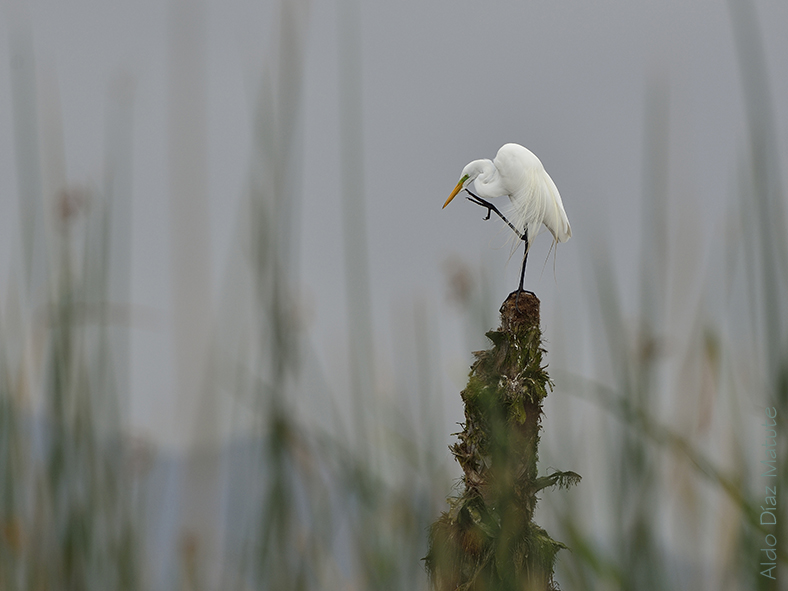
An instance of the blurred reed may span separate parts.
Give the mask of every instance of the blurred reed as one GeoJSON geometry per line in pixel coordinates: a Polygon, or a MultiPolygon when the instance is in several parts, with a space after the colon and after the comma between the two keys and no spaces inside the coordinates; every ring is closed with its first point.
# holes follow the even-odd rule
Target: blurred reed
{"type": "MultiPolygon", "coordinates": [[[[17,65],[12,76],[22,234],[20,248],[0,318],[0,524],[0,589],[138,589],[143,576],[140,540],[142,530],[136,520],[142,501],[134,479],[132,451],[122,429],[119,394],[129,389],[125,361],[128,311],[119,302],[128,302],[128,271],[129,235],[118,228],[118,213],[125,215],[130,196],[124,183],[131,163],[124,157],[108,160],[104,192],[65,182],[62,165],[65,161],[56,92],[48,92],[43,114],[38,112],[32,46],[28,41],[13,46],[17,65]],[[44,121],[41,147],[36,142],[39,121],[44,121]]],[[[110,113],[107,153],[125,155],[130,146],[130,102],[123,100],[110,113]]]]}
{"type": "Polygon", "coordinates": [[[778,567],[768,571],[766,535],[785,536],[785,496],[777,496],[777,527],[771,528],[760,521],[769,483],[781,491],[788,482],[785,466],[788,357],[785,326],[787,281],[785,196],[779,184],[781,174],[764,59],[753,5],[730,2],[750,133],[740,180],[727,207],[723,228],[734,227],[736,232],[721,232],[704,267],[701,255],[689,249],[678,233],[688,228],[680,217],[703,207],[672,199],[665,188],[670,149],[667,93],[664,87],[653,88],[647,102],[641,258],[640,305],[628,314],[619,294],[620,283],[604,247],[598,251],[589,281],[596,285],[598,307],[589,307],[589,314],[601,320],[595,331],[602,343],[593,364],[611,369],[610,381],[596,382],[570,374],[556,374],[577,395],[590,400],[618,423],[607,425],[602,447],[595,452],[602,473],[594,490],[576,491],[556,513],[566,542],[574,551],[559,561],[559,579],[574,589],[780,589],[785,583],[788,556],[781,541],[776,549],[778,567]],[[763,424],[765,407],[777,408],[779,473],[775,482],[764,479],[763,424]],[[588,505],[595,506],[597,515],[588,515],[588,505]]]}
{"type": "MultiPolygon", "coordinates": [[[[424,587],[427,579],[420,559],[426,551],[425,533],[437,504],[432,492],[436,476],[447,482],[436,458],[440,452],[426,447],[427,438],[417,427],[440,422],[432,416],[435,406],[429,402],[435,391],[420,391],[420,408],[411,414],[380,395],[374,374],[367,260],[357,253],[366,251],[363,179],[358,174],[360,123],[357,118],[360,84],[358,32],[350,26],[348,46],[340,49],[340,56],[350,61],[344,74],[348,95],[343,96],[343,164],[346,253],[345,265],[352,392],[346,395],[331,392],[306,339],[301,336],[299,298],[295,291],[298,195],[298,109],[308,3],[282,3],[275,58],[263,77],[256,116],[252,172],[246,210],[240,218],[239,249],[231,260],[218,340],[220,388],[232,393],[236,399],[235,424],[248,428],[249,439],[236,441],[242,449],[230,474],[242,475],[244,485],[227,491],[228,512],[233,513],[225,544],[227,555],[221,588],[253,589],[396,588],[409,589],[424,587]]],[[[415,344],[428,360],[435,339],[426,331],[430,321],[415,321],[415,344]]],[[[416,388],[431,390],[434,368],[420,363],[416,388]]],[[[344,14],[355,23],[358,6],[348,5],[344,14]]]]}

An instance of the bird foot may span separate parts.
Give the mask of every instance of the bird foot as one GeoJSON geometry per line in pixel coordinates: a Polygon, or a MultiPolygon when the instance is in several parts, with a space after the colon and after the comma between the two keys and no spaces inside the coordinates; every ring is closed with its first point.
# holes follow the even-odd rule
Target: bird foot
{"type": "Polygon", "coordinates": [[[516,291],[515,304],[515,308],[518,312],[522,312],[519,307],[519,302],[521,292],[522,293],[526,293],[536,297],[535,293],[529,290],[525,290],[521,288],[520,288],[516,291]]]}
{"type": "Polygon", "coordinates": [[[485,200],[472,193],[466,189],[470,196],[465,198],[470,201],[487,209],[487,215],[482,219],[486,221],[490,219],[492,211],[496,208],[492,204],[485,200]]]}

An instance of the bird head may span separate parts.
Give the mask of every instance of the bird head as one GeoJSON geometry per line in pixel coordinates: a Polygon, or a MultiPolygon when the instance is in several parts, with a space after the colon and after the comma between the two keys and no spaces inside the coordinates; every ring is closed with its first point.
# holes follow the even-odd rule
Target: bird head
{"type": "MultiPolygon", "coordinates": [[[[443,209],[453,200],[455,196],[472,182],[484,171],[483,160],[477,160],[466,165],[462,172],[461,178],[444,204],[443,209]]],[[[488,162],[492,165],[491,161],[486,161],[488,162]]]]}

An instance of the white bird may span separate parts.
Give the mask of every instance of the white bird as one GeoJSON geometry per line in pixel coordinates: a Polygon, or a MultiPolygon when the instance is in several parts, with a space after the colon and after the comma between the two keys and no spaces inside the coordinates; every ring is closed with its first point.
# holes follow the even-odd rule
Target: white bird
{"type": "Polygon", "coordinates": [[[558,189],[539,159],[527,148],[515,143],[508,143],[500,148],[494,160],[485,159],[475,160],[464,167],[460,180],[444,204],[444,209],[463,188],[472,196],[467,199],[489,210],[485,219],[490,218],[490,212],[495,211],[515,232],[526,243],[518,293],[522,291],[529,246],[541,229],[543,223],[557,242],[566,242],[571,236],[571,228],[558,189]],[[509,220],[491,203],[485,200],[507,195],[513,206],[513,221],[509,220]],[[476,195],[467,188],[473,182],[476,195]]]}

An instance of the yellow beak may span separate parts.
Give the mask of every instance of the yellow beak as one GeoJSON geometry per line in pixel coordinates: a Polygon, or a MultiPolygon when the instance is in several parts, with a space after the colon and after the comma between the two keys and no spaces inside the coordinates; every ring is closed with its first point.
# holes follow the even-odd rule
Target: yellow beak
{"type": "Polygon", "coordinates": [[[468,178],[467,174],[460,180],[442,207],[445,208],[463,188],[464,183],[468,178]]]}

